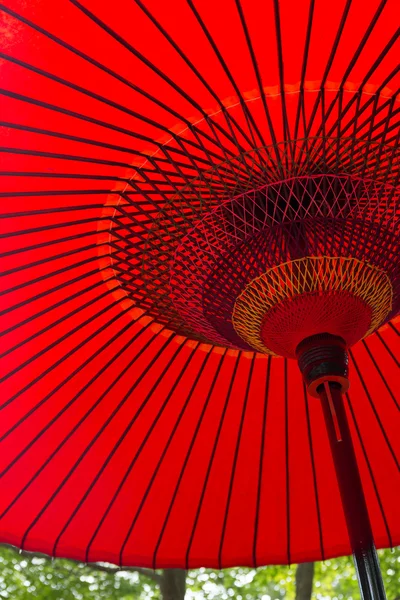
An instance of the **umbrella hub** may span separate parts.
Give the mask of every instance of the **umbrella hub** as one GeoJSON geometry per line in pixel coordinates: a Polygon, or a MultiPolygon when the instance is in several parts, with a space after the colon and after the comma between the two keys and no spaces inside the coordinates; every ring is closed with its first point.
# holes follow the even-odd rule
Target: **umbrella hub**
{"type": "Polygon", "coordinates": [[[296,353],[300,370],[309,393],[314,397],[318,397],[325,384],[336,384],[343,394],[348,390],[349,386],[348,375],[348,365],[349,361],[347,351],[346,342],[342,338],[326,333],[310,336],[302,341],[296,349],[296,353]]]}
{"type": "MultiPolygon", "coordinates": [[[[400,231],[397,226],[399,211],[398,191],[393,184],[380,181],[375,173],[362,169],[353,174],[355,150],[362,166],[365,152],[371,150],[353,139],[340,141],[347,149],[333,165],[313,162],[319,155],[299,154],[300,163],[296,165],[286,147],[261,148],[249,155],[239,155],[192,180],[178,192],[159,201],[141,230],[141,211],[127,201],[121,208],[122,216],[116,215],[110,233],[119,228],[113,240],[113,265],[121,286],[137,306],[178,334],[207,343],[237,349],[295,358],[297,345],[305,338],[326,332],[342,338],[349,347],[398,314],[400,310],[400,231]],[[277,172],[270,172],[271,154],[282,153],[282,168],[277,172]]],[[[315,139],[316,146],[337,148],[337,140],[315,139]]]]}
{"type": "Polygon", "coordinates": [[[239,336],[255,349],[261,352],[295,358],[297,346],[306,338],[327,332],[343,339],[347,346],[351,346],[377,328],[385,319],[392,307],[392,287],[388,276],[381,270],[352,258],[316,256],[299,258],[273,267],[250,282],[236,299],[232,316],[233,325],[239,336]]]}

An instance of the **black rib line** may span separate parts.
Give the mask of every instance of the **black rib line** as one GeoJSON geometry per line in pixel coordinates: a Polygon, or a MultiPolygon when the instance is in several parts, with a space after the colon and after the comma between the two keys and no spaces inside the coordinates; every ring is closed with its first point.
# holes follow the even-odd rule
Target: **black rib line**
{"type": "MultiPolygon", "coordinates": [[[[207,409],[209,402],[217,378],[214,374],[213,380],[205,401],[188,449],[169,505],[153,554],[152,564],[154,569],[156,568],[157,557],[158,551],[162,541],[178,492],[182,480],[202,423],[204,415],[207,409]]],[[[211,352],[209,352],[206,358],[203,362],[196,378],[191,388],[184,405],[176,422],[158,463],[154,474],[155,476],[161,466],[170,444],[179,425],[186,409],[190,402],[194,391],[197,386],[200,379],[208,362],[211,352]]],[[[142,502],[136,514],[132,525],[121,549],[120,556],[120,565],[122,562],[123,553],[134,526],[140,514],[142,508],[146,500],[154,480],[153,476],[151,481],[142,500],[142,502]]],[[[224,357],[222,357],[218,365],[217,372],[218,372],[224,357]]]]}
{"type": "Polygon", "coordinates": [[[368,469],[375,493],[379,506],[381,514],[387,534],[389,545],[392,549],[393,545],[392,538],[386,515],[383,506],[383,504],[374,475],[368,456],[355,415],[354,410],[351,403],[349,394],[347,392],[346,396],[347,404],[348,405],[357,434],[368,469]]]}
{"type": "Polygon", "coordinates": [[[92,244],[84,246],[80,246],[62,253],[57,254],[48,256],[42,259],[39,259],[29,263],[24,263],[24,264],[5,271],[0,271],[0,278],[6,276],[13,274],[45,264],[57,260],[68,257],[73,256],[81,252],[85,252],[99,248],[103,246],[107,246],[112,245],[112,242],[105,242],[98,244],[92,244]]]}
{"type": "Polygon", "coordinates": [[[393,392],[390,387],[383,374],[372,353],[365,340],[361,340],[370,358],[379,374],[379,375],[387,390],[390,396],[394,402],[396,407],[400,410],[400,405],[396,399],[393,392]]]}
{"type": "MultiPolygon", "coordinates": [[[[111,289],[108,289],[103,293],[88,301],[62,316],[60,318],[46,326],[40,330],[36,330],[33,334],[15,344],[15,345],[0,353],[0,360],[11,353],[20,348],[27,343],[38,338],[42,335],[58,325],[64,322],[68,319],[76,315],[81,311],[84,310],[99,300],[106,297],[109,294],[114,292],[115,288],[111,289]]],[[[103,284],[103,281],[95,283],[87,289],[74,295],[75,297],[82,296],[85,291],[92,290],[103,284]]],[[[8,372],[7,377],[12,375],[12,373],[8,372]]],[[[29,360],[33,360],[36,358],[32,356],[29,360]]],[[[24,368],[22,364],[20,368],[24,368]]],[[[0,382],[4,380],[1,378],[0,382]]]]}
{"type": "Polygon", "coordinates": [[[252,359],[246,387],[242,410],[234,455],[233,460],[226,504],[224,514],[223,526],[222,528],[218,556],[219,569],[222,569],[222,556],[227,524],[229,513],[234,481],[236,472],[237,461],[238,459],[244,422],[246,414],[246,408],[247,408],[250,386],[252,382],[252,377],[256,356],[254,352],[252,359]]]}
{"type": "MultiPolygon", "coordinates": [[[[14,331],[20,327],[28,323],[54,309],[64,305],[73,300],[92,290],[105,284],[104,280],[99,280],[93,284],[71,295],[68,295],[64,298],[55,304],[51,303],[50,305],[33,315],[32,315],[0,332],[0,337],[3,337],[14,331]]],[[[115,289],[118,289],[118,283],[116,283],[115,289]]]]}
{"type": "MultiPolygon", "coordinates": [[[[34,301],[44,297],[54,292],[64,289],[68,286],[83,280],[90,276],[98,274],[105,270],[111,268],[111,265],[106,267],[98,267],[94,269],[76,277],[70,280],[66,280],[62,283],[56,286],[51,287],[44,291],[18,303],[9,308],[0,311],[0,316],[7,314],[12,311],[27,305],[34,301]]],[[[21,323],[24,324],[30,320],[30,317],[21,323]]]]}
{"type": "Polygon", "coordinates": [[[47,196],[64,196],[87,195],[103,195],[118,194],[118,191],[114,190],[106,189],[81,189],[75,190],[45,190],[23,191],[16,191],[0,192],[0,198],[26,197],[47,196]]]}
{"type": "MultiPolygon", "coordinates": [[[[72,264],[65,267],[38,277],[32,280],[26,281],[22,283],[7,289],[0,292],[0,296],[13,292],[26,287],[33,284],[43,281],[57,275],[62,274],[70,270],[78,267],[83,266],[95,261],[98,261],[99,256],[95,255],[87,259],[72,264]]],[[[0,315],[4,314],[11,311],[15,309],[16,305],[12,307],[4,310],[0,312],[0,315]]]]}
{"type": "MultiPolygon", "coordinates": [[[[218,104],[219,107],[229,129],[230,135],[229,140],[241,151],[243,151],[232,126],[232,122],[247,142],[248,140],[246,134],[226,108],[221,101],[218,96],[178,45],[163,27],[143,4],[140,0],[135,0],[136,3],[170,44],[190,69],[205,87],[218,104]]],[[[215,138],[227,160],[228,151],[222,147],[218,136],[215,130],[216,128],[212,120],[211,122],[208,118],[207,123],[212,131],[215,138]]],[[[232,157],[234,155],[229,152],[232,157]]],[[[228,137],[226,133],[224,134],[228,137]]]]}
{"type": "MultiPolygon", "coordinates": [[[[153,358],[149,364],[140,375],[123,399],[111,414],[86,447],[80,456],[60,483],[42,508],[25,531],[21,541],[21,548],[23,548],[30,532],[67,482],[71,476],[100,436],[125,402],[129,397],[132,392],[139,384],[161,355],[167,346],[175,336],[173,335],[168,338],[164,344],[153,358]]],[[[139,408],[136,414],[138,417],[145,404],[143,404],[139,408]]],[[[112,450],[116,451],[116,445],[112,450]]]]}
{"type": "Polygon", "coordinates": [[[260,451],[259,468],[257,492],[257,496],[254,528],[253,549],[253,565],[256,569],[258,565],[257,556],[257,545],[258,537],[259,517],[261,505],[262,485],[264,461],[265,437],[269,395],[271,364],[271,356],[268,356],[265,390],[263,415],[260,451]]]}
{"type": "Polygon", "coordinates": [[[100,180],[103,181],[114,181],[123,182],[129,184],[130,179],[113,175],[102,175],[78,173],[41,172],[17,171],[0,171],[0,177],[21,177],[44,178],[76,179],[100,180]]]}
{"type": "MultiPolygon", "coordinates": [[[[112,459],[115,453],[124,440],[136,420],[138,415],[136,413],[128,425],[107,457],[98,473],[78,503],[60,531],[55,540],[52,554],[56,556],[57,547],[63,535],[70,525],[99,479],[112,459]]],[[[158,378],[146,396],[142,404],[144,407],[151,398],[168,369],[176,359],[183,348],[184,344],[178,346],[168,363],[163,372],[158,378]]],[[[120,482],[111,502],[108,506],[99,524],[96,528],[96,532],[99,530],[107,514],[119,492],[122,488],[128,476],[126,472],[123,478],[120,482]]],[[[197,348],[193,348],[189,356],[189,361],[195,352],[197,348]]],[[[149,431],[146,432],[146,439],[150,435],[149,431]]],[[[155,425],[153,421],[150,430],[155,425]]],[[[86,550],[86,557],[88,554],[88,550],[86,550]]]]}
{"type": "MultiPolygon", "coordinates": [[[[180,144],[186,155],[187,153],[184,149],[183,142],[191,146],[204,151],[204,146],[197,144],[191,140],[181,138],[164,125],[137,112],[127,107],[91,91],[63,78],[25,62],[4,53],[0,52],[0,57],[50,80],[65,86],[97,101],[107,105],[151,126],[171,136],[176,142],[180,144]]],[[[215,145],[218,145],[215,140],[200,130],[200,133],[206,137],[208,141],[215,145]]],[[[189,121],[185,120],[184,121],[191,131],[193,128],[189,121]]],[[[148,138],[148,141],[153,140],[152,142],[161,147],[153,138],[148,138]]],[[[211,153],[215,156],[215,153],[211,153]]]]}
{"type": "MultiPolygon", "coordinates": [[[[26,252],[31,252],[31,251],[57,244],[82,239],[80,238],[88,237],[99,234],[99,231],[95,230],[90,230],[83,234],[81,233],[60,238],[53,239],[33,245],[16,248],[5,252],[0,253],[0,259],[26,252]]],[[[115,232],[121,233],[120,232],[126,229],[126,226],[113,228],[110,232],[110,234],[115,234],[115,232]]]]}
{"type": "MultiPolygon", "coordinates": [[[[239,99],[240,104],[245,117],[248,124],[253,143],[253,147],[256,149],[257,147],[250,124],[253,126],[258,138],[261,142],[261,145],[265,146],[266,144],[260,131],[254,119],[252,114],[243,98],[239,88],[234,79],[216,44],[199,13],[192,0],[186,0],[205,36],[213,50],[223,70],[239,99]]],[[[251,143],[248,137],[244,135],[243,131],[240,131],[248,143],[251,143]]]]}
{"type": "MultiPolygon", "coordinates": [[[[4,213],[0,214],[0,218],[4,219],[11,218],[17,218],[26,216],[30,216],[48,214],[54,214],[66,212],[71,212],[94,209],[94,210],[103,209],[105,208],[104,204],[80,204],[75,206],[73,205],[40,209],[22,211],[10,213],[4,213]]],[[[21,195],[21,192],[12,192],[10,195],[13,194],[21,195]]],[[[1,195],[6,196],[9,195],[6,191],[1,195]]],[[[62,191],[56,191],[55,194],[62,194],[62,191]]],[[[38,190],[37,194],[42,194],[42,192],[38,190]]],[[[79,194],[79,189],[75,191],[79,194]]],[[[29,195],[33,192],[28,192],[29,195]]],[[[55,192],[50,192],[51,195],[55,192]]],[[[99,193],[102,193],[101,189],[99,193]]],[[[92,191],[94,193],[96,192],[92,191]]]]}
{"type": "MultiPolygon", "coordinates": [[[[1,442],[24,422],[29,417],[33,414],[44,404],[50,399],[77,374],[81,372],[94,358],[100,354],[104,346],[103,346],[95,352],[63,379],[56,387],[34,406],[10,428],[3,435],[0,439],[1,442]]],[[[128,308],[123,311],[114,317],[107,323],[101,327],[97,333],[92,336],[92,340],[99,333],[106,330],[108,326],[114,323],[124,316],[130,309],[128,308]]]]}
{"type": "MultiPolygon", "coordinates": [[[[3,10],[9,14],[53,41],[57,44],[61,46],[107,74],[162,108],[187,126],[194,134],[199,141],[199,133],[214,144],[216,142],[209,136],[200,130],[182,115],[164,103],[158,98],[150,94],[133,83],[84,53],[78,50],[69,44],[28,20],[0,4],[3,10]]],[[[230,139],[226,132],[221,127],[220,130],[228,139],[230,139]]],[[[221,141],[217,140],[218,145],[222,149],[221,141]]],[[[225,108],[221,103],[221,107],[225,110],[225,108]]]]}
{"type": "MultiPolygon", "coordinates": [[[[243,149],[239,142],[232,125],[233,124],[246,141],[251,142],[242,128],[228,111],[218,96],[205,79],[179,46],[168,33],[147,8],[140,0],[134,0],[142,11],[143,11],[153,24],[170,44],[193,73],[217,103],[229,129],[230,134],[225,130],[207,114],[204,118],[212,131],[218,143],[220,144],[219,138],[215,132],[215,128],[219,131],[232,143],[240,150],[243,151],[243,149]]],[[[224,148],[223,153],[232,154],[224,148]]],[[[204,111],[200,108],[202,115],[204,111]]],[[[169,85],[171,85],[168,80],[169,85]]]]}
{"type": "MultiPolygon", "coordinates": [[[[343,134],[354,125],[354,124],[359,118],[369,107],[373,103],[379,101],[381,92],[397,74],[400,69],[398,65],[383,81],[377,89],[373,96],[366,100],[362,106],[356,112],[355,116],[351,117],[342,130],[343,134]]],[[[343,110],[342,109],[341,119],[342,121],[354,102],[358,99],[359,93],[348,102],[343,110]]],[[[377,108],[372,111],[372,114],[364,122],[363,126],[366,126],[366,124],[369,120],[373,123],[375,116],[382,108],[377,108]]],[[[336,126],[336,122],[328,132],[328,137],[333,131],[336,126]]],[[[352,135],[354,136],[358,129],[354,129],[352,135]]]]}
{"type": "Polygon", "coordinates": [[[352,352],[349,348],[349,353],[351,357],[353,363],[355,367],[366,396],[368,400],[380,429],[385,440],[389,451],[398,469],[400,470],[400,465],[395,453],[392,447],[385,429],[380,418],[371,396],[363,378],[361,372],[352,352]]]}
{"type": "MultiPolygon", "coordinates": [[[[243,10],[240,0],[235,0],[239,16],[249,52],[256,77],[260,95],[262,102],[273,146],[274,152],[276,156],[278,171],[281,177],[283,178],[284,174],[281,167],[281,160],[277,144],[277,140],[272,120],[266,100],[262,79],[257,60],[243,10]]],[[[273,163],[269,150],[268,149],[267,153],[272,165],[273,163]]]]}
{"type": "Polygon", "coordinates": [[[305,118],[304,101],[304,86],[305,80],[310,46],[314,13],[315,5],[315,0],[310,1],[307,27],[303,55],[302,67],[300,85],[300,89],[299,100],[296,115],[295,125],[294,130],[294,134],[293,139],[296,140],[298,136],[298,131],[300,119],[301,112],[303,111],[303,115],[305,118]]]}
{"type": "MultiPolygon", "coordinates": [[[[148,431],[139,448],[132,460],[125,474],[107,507],[94,531],[86,548],[86,562],[88,562],[91,547],[118,496],[136,461],[160,418],[163,414],[164,410],[178,385],[186,369],[198,347],[197,345],[191,352],[187,358],[179,376],[176,379],[172,387],[168,393],[157,415],[153,421],[149,431],[148,431]]],[[[124,542],[119,554],[119,564],[122,564],[122,554],[124,546],[124,542]]],[[[155,478],[157,467],[153,472],[152,479],[155,478]]],[[[144,501],[146,495],[146,491],[141,501],[141,505],[144,501]]],[[[127,541],[129,534],[129,532],[125,538],[127,541]]],[[[185,404],[186,406],[188,399],[185,404]]]]}
{"type": "MultiPolygon", "coordinates": [[[[50,350],[51,350],[74,334],[82,330],[96,319],[102,316],[114,307],[121,303],[119,298],[113,302],[94,314],[84,321],[76,326],[44,348],[32,355],[26,360],[0,378],[0,383],[2,383],[20,371],[50,350]]],[[[21,390],[13,395],[10,399],[0,405],[0,410],[6,407],[9,403],[13,401],[25,391],[31,387],[65,360],[71,354],[69,353],[63,357],[42,372],[21,390]]],[[[102,295],[94,299],[91,304],[113,292],[111,290],[107,290],[102,295]]]]}
{"type": "MultiPolygon", "coordinates": [[[[340,89],[343,89],[344,85],[347,80],[357,61],[375,26],[382,12],[387,0],[382,0],[377,10],[353,56],[342,78],[340,85],[340,89]]],[[[374,68],[375,63],[367,73],[370,77],[370,70],[374,71],[387,53],[394,42],[390,41],[388,45],[387,50],[385,49],[383,54],[379,55],[378,62],[374,68]]],[[[326,115],[328,119],[338,98],[338,92],[332,101],[326,115]]],[[[362,91],[362,86],[358,89],[362,91]]]]}
{"type": "Polygon", "coordinates": [[[226,396],[216,436],[214,442],[207,470],[206,477],[205,477],[199,502],[190,537],[187,550],[185,563],[189,566],[190,562],[189,557],[199,518],[211,471],[220,436],[229,402],[234,382],[236,378],[241,353],[238,353],[234,366],[226,396]]]}
{"type": "MultiPolygon", "coordinates": [[[[0,87],[0,94],[7,97],[58,113],[86,122],[90,123],[103,128],[120,133],[144,142],[151,144],[164,153],[167,146],[170,152],[172,152],[189,157],[191,161],[193,156],[195,159],[207,163],[212,168],[211,164],[195,155],[189,155],[186,151],[175,148],[166,144],[162,144],[149,137],[130,130],[99,119],[94,118],[56,105],[8,90],[0,87]]],[[[132,150],[128,153],[140,156],[145,160],[150,161],[150,157],[140,152],[132,150]]],[[[169,131],[171,138],[175,139],[182,147],[182,140],[172,132],[169,131]]],[[[178,163],[167,157],[167,161],[176,167],[178,163]]],[[[185,139],[184,141],[190,145],[195,144],[185,139]]],[[[217,154],[215,158],[221,158],[217,154]]],[[[210,150],[209,154],[214,154],[210,150]]]]}
{"type": "Polygon", "coordinates": [[[8,232],[0,235],[0,239],[35,233],[72,226],[104,221],[111,221],[114,219],[110,216],[105,216],[103,217],[98,215],[95,217],[89,218],[52,224],[23,230],[15,231],[8,232]]]}
{"type": "Polygon", "coordinates": [[[223,129],[219,123],[215,122],[189,94],[178,85],[169,77],[159,69],[155,65],[112,29],[84,6],[77,0],[70,0],[75,6],[104,31],[124,47],[133,55],[144,64],[152,71],[156,74],[170,86],[201,114],[207,123],[211,123],[227,137],[227,132],[223,129]]]}
{"type": "MultiPolygon", "coordinates": [[[[352,0],[347,0],[346,4],[343,11],[341,19],[335,38],[330,54],[321,82],[321,89],[324,88],[330,70],[338,48],[341,36],[342,36],[343,32],[350,8],[352,0]]],[[[321,98],[322,94],[320,89],[318,94],[308,122],[306,131],[305,132],[305,139],[309,138],[310,133],[318,108],[321,98]]]]}
{"type": "Polygon", "coordinates": [[[399,336],[400,336],[400,332],[399,332],[394,324],[395,323],[389,322],[388,323],[388,324],[395,333],[399,336]]]}
{"type": "MultiPolygon", "coordinates": [[[[35,436],[12,460],[0,473],[0,478],[4,476],[32,447],[54,424],[105,371],[105,370],[151,326],[153,322],[149,321],[146,325],[135,334],[124,347],[120,350],[89,380],[57,414],[53,416],[39,432],[35,436]]],[[[46,395],[34,409],[35,410],[42,406],[58,392],[77,372],[82,370],[92,361],[100,355],[104,350],[108,348],[120,337],[134,325],[143,318],[143,314],[134,320],[130,321],[126,325],[99,348],[87,359],[66,379],[55,387],[51,392],[46,395]]],[[[59,445],[47,459],[40,469],[33,475],[31,479],[18,494],[18,495],[1,515],[1,519],[55,455],[59,450],[93,411],[107,394],[114,384],[123,376],[119,374],[114,381],[85,414],[74,427],[62,440],[59,445]]],[[[18,423],[20,424],[34,413],[30,412],[18,423]]],[[[142,350],[131,360],[130,365],[141,355],[142,350]]],[[[154,335],[148,343],[149,344],[155,336],[154,335]]],[[[147,346],[143,346],[144,350],[147,346]]]]}
{"type": "MultiPolygon", "coordinates": [[[[135,168],[129,163],[98,159],[76,155],[61,154],[29,149],[6,147],[0,147],[0,152],[10,154],[19,154],[52,159],[72,161],[94,164],[116,167],[120,167],[135,170],[135,168]]],[[[44,135],[52,135],[52,132],[43,131],[36,133],[41,133],[44,135]]],[[[58,138],[58,134],[52,136],[58,138]]],[[[27,130],[21,127],[20,130],[27,130]]]]}
{"type": "Polygon", "coordinates": [[[400,367],[400,362],[398,361],[393,353],[387,344],[384,339],[379,332],[380,331],[376,331],[376,334],[378,338],[381,342],[395,363],[397,367],[400,367]]]}
{"type": "Polygon", "coordinates": [[[315,462],[314,450],[312,436],[311,420],[310,419],[308,397],[306,388],[304,384],[303,385],[305,407],[307,422],[307,427],[309,446],[313,478],[313,484],[317,515],[320,548],[321,554],[321,560],[325,562],[325,555],[323,539],[323,535],[322,522],[319,498],[317,478],[317,474],[315,462]]]}
{"type": "MultiPolygon", "coordinates": [[[[400,32],[396,32],[389,41],[368,72],[361,83],[356,94],[350,99],[344,108],[338,111],[338,116],[336,121],[326,135],[329,137],[337,126],[337,123],[343,120],[345,116],[355,102],[357,102],[357,108],[355,112],[355,116],[346,125],[344,132],[352,125],[356,123],[359,117],[368,107],[372,103],[377,103],[382,90],[396,74],[400,68],[398,65],[381,84],[375,93],[373,97],[369,98],[362,108],[359,108],[364,87],[373,73],[380,64],[396,41],[400,32]]],[[[335,98],[332,102],[334,105],[339,95],[343,94],[343,82],[335,98]]],[[[318,135],[320,130],[317,130],[316,135],[318,135]]],[[[353,133],[356,134],[356,128],[353,133]]],[[[372,116],[374,118],[374,110],[372,116]]],[[[327,117],[329,117],[330,111],[327,117]]]]}
{"type": "Polygon", "coordinates": [[[156,147],[160,147],[159,144],[147,136],[139,134],[128,129],[117,126],[102,120],[91,117],[44,101],[8,90],[0,87],[0,94],[4,96],[36,106],[86,122],[126,135],[147,143],[151,143],[156,147]]]}
{"type": "Polygon", "coordinates": [[[284,141],[289,143],[290,150],[293,158],[293,146],[290,142],[290,130],[286,107],[286,98],[284,86],[284,69],[283,54],[281,30],[279,4],[279,0],[274,0],[274,11],[275,25],[277,49],[278,61],[279,76],[280,94],[282,117],[284,128],[284,141]]]}
{"type": "MultiPolygon", "coordinates": [[[[217,135],[215,140],[190,122],[186,118],[158,99],[123,77],[77,49],[31,22],[10,10],[5,10],[15,18],[21,21],[68,50],[98,68],[159,106],[179,120],[182,121],[195,136],[207,156],[209,152],[205,147],[200,138],[200,134],[213,144],[217,144],[224,154],[228,153],[233,156],[232,152],[223,147],[217,135]]],[[[221,127],[220,129],[229,140],[229,137],[221,127]]],[[[181,140],[187,143],[191,144],[190,140],[181,140]]],[[[204,119],[210,126],[209,119],[204,119]]],[[[221,104],[222,108],[226,112],[225,107],[221,104]]],[[[214,128],[212,128],[212,129],[215,136],[214,128]]]]}

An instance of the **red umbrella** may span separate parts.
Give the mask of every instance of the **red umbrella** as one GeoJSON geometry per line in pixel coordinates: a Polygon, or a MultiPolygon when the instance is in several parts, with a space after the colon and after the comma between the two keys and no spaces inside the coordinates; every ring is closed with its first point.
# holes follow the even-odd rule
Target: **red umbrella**
{"type": "Polygon", "coordinates": [[[103,0],[8,0],[2,4],[1,173],[1,451],[0,540],[30,550],[81,560],[164,567],[255,565],[317,560],[354,552],[365,598],[384,598],[373,547],[400,545],[398,376],[400,287],[399,254],[399,13],[397,0],[268,0],[177,1],[123,0],[112,5],[103,0]]]}

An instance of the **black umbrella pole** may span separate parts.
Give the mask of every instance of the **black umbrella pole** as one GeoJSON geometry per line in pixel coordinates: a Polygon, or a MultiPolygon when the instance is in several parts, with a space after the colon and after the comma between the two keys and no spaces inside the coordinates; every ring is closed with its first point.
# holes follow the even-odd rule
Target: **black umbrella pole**
{"type": "Polygon", "coordinates": [[[379,563],[373,540],[372,531],[354,449],[351,437],[341,389],[339,383],[324,383],[323,387],[318,390],[322,405],[342,501],[348,531],[361,593],[362,600],[387,600],[383,584],[379,563]]]}
{"type": "Polygon", "coordinates": [[[350,541],[361,592],[362,600],[386,600],[386,597],[375,547],[365,498],[342,395],[349,388],[348,373],[348,357],[344,340],[329,334],[322,334],[307,338],[297,348],[298,363],[308,390],[311,395],[320,399],[322,406],[336,473],[350,541]]]}

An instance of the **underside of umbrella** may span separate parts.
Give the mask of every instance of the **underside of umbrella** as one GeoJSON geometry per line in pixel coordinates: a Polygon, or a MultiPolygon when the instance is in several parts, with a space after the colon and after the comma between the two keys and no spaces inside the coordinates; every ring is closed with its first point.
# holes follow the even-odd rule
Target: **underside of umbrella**
{"type": "Polygon", "coordinates": [[[351,526],[363,513],[369,543],[381,548],[400,544],[399,491],[400,217],[399,196],[399,8],[397,0],[275,1],[230,0],[157,2],[125,0],[112,4],[97,0],[8,0],[1,5],[1,271],[0,540],[27,549],[80,560],[155,567],[221,567],[321,560],[356,550],[351,526]],[[344,474],[335,444],[349,449],[348,473],[358,500],[353,511],[346,509],[344,474]]]}

